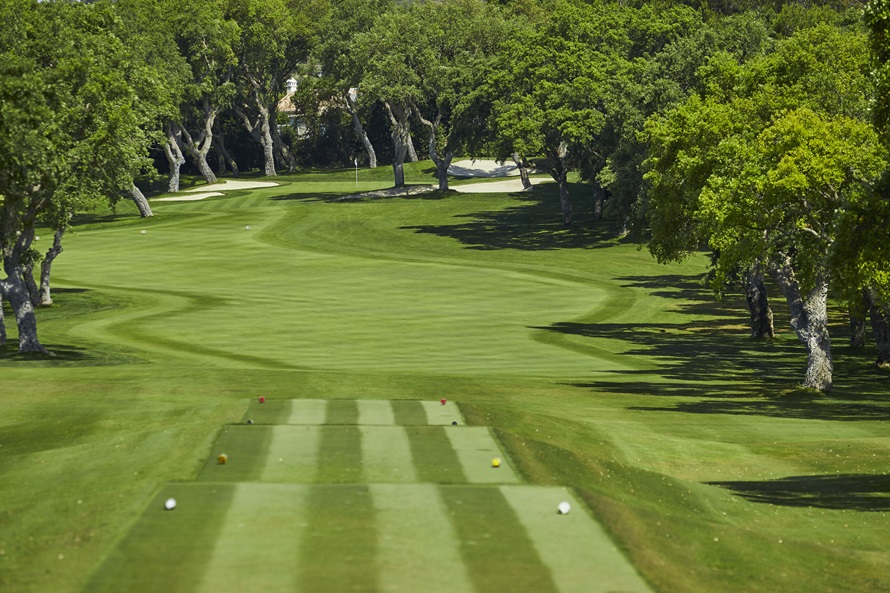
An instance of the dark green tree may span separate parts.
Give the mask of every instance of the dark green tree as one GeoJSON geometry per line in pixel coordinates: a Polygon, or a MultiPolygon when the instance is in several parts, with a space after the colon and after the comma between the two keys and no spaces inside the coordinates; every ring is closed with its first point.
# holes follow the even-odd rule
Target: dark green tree
{"type": "Polygon", "coordinates": [[[0,249],[5,277],[0,279],[0,294],[8,300],[16,316],[20,353],[47,352],[38,339],[37,322],[33,307],[33,277],[35,229],[40,222],[55,229],[64,228],[72,213],[99,201],[105,201],[131,186],[135,173],[148,164],[146,148],[149,142],[140,113],[138,91],[133,87],[130,56],[123,41],[113,33],[120,25],[110,5],[12,0],[0,6],[0,17],[6,26],[0,38],[0,170],[0,249]]]}

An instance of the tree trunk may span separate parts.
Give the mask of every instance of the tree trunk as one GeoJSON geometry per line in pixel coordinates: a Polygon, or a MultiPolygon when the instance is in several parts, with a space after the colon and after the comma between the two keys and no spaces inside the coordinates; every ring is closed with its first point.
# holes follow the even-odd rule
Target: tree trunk
{"type": "Polygon", "coordinates": [[[563,221],[564,227],[569,227],[573,226],[573,213],[571,204],[566,176],[566,172],[563,170],[558,179],[560,200],[562,211],[563,221]]]}
{"type": "Polygon", "coordinates": [[[445,154],[440,156],[438,152],[437,145],[438,131],[441,120],[441,116],[437,117],[435,122],[424,118],[417,106],[412,103],[412,106],[419,121],[427,128],[429,135],[429,156],[435,165],[437,170],[438,188],[441,192],[449,190],[448,171],[453,158],[453,149],[449,140],[445,149],[445,154]]]}
{"type": "MultiPolygon", "coordinates": [[[[233,177],[239,177],[239,169],[237,163],[226,148],[223,134],[218,131],[217,132],[214,137],[214,146],[224,163],[228,165],[233,177]]],[[[221,165],[220,170],[222,174],[225,170],[225,167],[221,165]]]]}
{"type": "Polygon", "coordinates": [[[820,276],[812,289],[806,296],[802,292],[794,273],[791,257],[780,253],[772,263],[771,270],[773,277],[785,296],[790,310],[792,327],[807,350],[808,362],[803,387],[828,392],[832,387],[833,366],[830,337],[827,325],[828,321],[827,310],[828,281],[820,276]]]}
{"type": "Polygon", "coordinates": [[[862,289],[858,301],[853,300],[849,303],[850,333],[850,344],[851,348],[860,349],[864,348],[866,344],[867,327],[869,314],[872,303],[871,296],[871,292],[867,289],[862,289]]]}
{"type": "Polygon", "coordinates": [[[39,306],[49,306],[53,304],[50,286],[51,268],[55,259],[63,250],[61,241],[65,230],[63,226],[55,232],[53,245],[47,252],[41,264],[41,277],[39,293],[39,306]]]}
{"type": "Polygon", "coordinates": [[[166,136],[166,141],[164,145],[164,151],[168,161],[169,169],[168,191],[174,193],[180,191],[180,174],[181,166],[186,162],[179,145],[180,142],[178,129],[174,129],[175,125],[171,122],[166,122],[164,127],[166,136]]]}
{"type": "Polygon", "coordinates": [[[264,160],[264,172],[265,176],[276,176],[274,153],[274,144],[272,139],[269,118],[269,111],[257,98],[257,106],[259,113],[254,123],[248,114],[239,107],[235,106],[235,112],[242,121],[245,128],[251,135],[263,148],[264,160]]]}
{"type": "Polygon", "coordinates": [[[7,337],[5,321],[4,304],[4,300],[2,291],[0,291],[0,347],[6,346],[7,342],[7,337]]]}
{"type": "Polygon", "coordinates": [[[594,203],[594,216],[595,220],[601,220],[603,216],[604,202],[603,190],[599,187],[594,185],[592,187],[594,203]]]}
{"type": "Polygon", "coordinates": [[[757,263],[748,270],[746,277],[746,298],[750,313],[750,319],[751,337],[757,339],[774,338],[773,314],[770,307],[761,265],[757,263]]]}
{"type": "Polygon", "coordinates": [[[412,162],[418,162],[419,158],[414,145],[412,136],[410,134],[410,127],[407,134],[407,148],[409,160],[412,162]]]}
{"type": "Polygon", "coordinates": [[[356,104],[351,95],[347,93],[345,99],[347,112],[351,115],[355,132],[362,144],[368,157],[369,168],[377,168],[377,160],[376,153],[368,137],[358,116],[356,104]]]}
{"type": "Polygon", "coordinates": [[[144,195],[134,183],[131,183],[131,187],[129,189],[129,193],[131,197],[136,204],[142,218],[152,217],[153,213],[148,201],[144,195]]]}
{"type": "Polygon", "coordinates": [[[403,166],[410,139],[409,127],[405,109],[398,105],[392,105],[388,102],[385,103],[392,126],[391,136],[394,146],[394,159],[393,163],[394,181],[395,187],[403,187],[405,183],[403,166]]]}
{"type": "Polygon", "coordinates": [[[553,160],[554,164],[550,171],[551,175],[558,185],[564,227],[569,227],[573,226],[573,213],[568,189],[567,176],[568,171],[565,162],[568,151],[568,147],[567,143],[563,141],[559,145],[556,156],[553,160]]]}
{"type": "Polygon", "coordinates": [[[281,138],[279,133],[277,124],[272,124],[270,128],[272,139],[277,151],[289,173],[292,173],[296,171],[296,160],[281,138]]]}
{"type": "Polygon", "coordinates": [[[867,319],[851,311],[850,314],[850,347],[856,349],[860,349],[864,348],[866,344],[867,326],[867,319]]]}
{"type": "Polygon", "coordinates": [[[511,156],[518,169],[523,188],[528,189],[532,187],[529,177],[528,170],[524,159],[514,152],[511,156]]]}
{"type": "Polygon", "coordinates": [[[37,323],[33,305],[27,288],[22,280],[22,268],[6,265],[6,271],[9,277],[3,282],[2,291],[6,296],[15,315],[19,337],[19,353],[49,353],[40,343],[37,334],[37,323]]]}
{"type": "Polygon", "coordinates": [[[454,153],[451,148],[447,148],[444,155],[436,162],[438,182],[438,189],[441,191],[446,191],[449,189],[448,174],[448,170],[453,159],[454,153]]]}
{"type": "Polygon", "coordinates": [[[871,323],[876,344],[878,348],[878,356],[876,363],[879,367],[884,368],[890,367],[890,312],[878,302],[872,289],[867,289],[869,293],[870,306],[869,313],[871,323]]]}
{"type": "Polygon", "coordinates": [[[21,276],[28,294],[29,299],[32,307],[37,307],[39,303],[39,289],[33,275],[34,261],[29,261],[21,265],[21,276]]]}
{"type": "Polygon", "coordinates": [[[201,131],[195,139],[183,123],[178,124],[184,138],[186,150],[194,160],[201,174],[208,184],[217,183],[217,178],[206,160],[213,142],[213,126],[219,109],[211,106],[208,99],[204,97],[202,105],[204,114],[204,119],[201,131]]]}

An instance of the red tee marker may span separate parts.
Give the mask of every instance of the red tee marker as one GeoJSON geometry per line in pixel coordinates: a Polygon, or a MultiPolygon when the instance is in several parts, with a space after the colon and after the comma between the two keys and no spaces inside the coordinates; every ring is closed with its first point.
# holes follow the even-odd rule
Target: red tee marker
{"type": "Polygon", "coordinates": [[[265,401],[265,397],[261,396],[258,399],[259,403],[264,403],[265,401]]]}
{"type": "Polygon", "coordinates": [[[440,400],[441,405],[446,405],[446,398],[445,400],[444,398],[440,400]]]}

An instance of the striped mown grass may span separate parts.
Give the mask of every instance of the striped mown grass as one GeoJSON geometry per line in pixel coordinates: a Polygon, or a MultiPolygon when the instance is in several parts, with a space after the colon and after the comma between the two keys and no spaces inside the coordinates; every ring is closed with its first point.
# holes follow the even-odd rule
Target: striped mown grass
{"type": "Polygon", "coordinates": [[[273,400],[269,399],[262,403],[254,402],[242,418],[245,423],[249,420],[256,424],[323,425],[349,424],[354,425],[378,425],[382,426],[399,425],[406,426],[433,425],[461,425],[465,422],[456,405],[443,405],[438,402],[428,401],[384,400],[331,400],[315,399],[273,400]]]}
{"type": "Polygon", "coordinates": [[[486,427],[428,425],[462,415],[453,403],[446,415],[429,402],[357,400],[296,400],[263,407],[269,418],[297,419],[307,424],[226,426],[214,446],[229,453],[225,464],[209,458],[192,489],[179,484],[168,487],[169,499],[183,493],[173,512],[156,499],[93,582],[99,592],[139,586],[141,591],[168,591],[163,579],[170,578],[170,589],[215,593],[255,590],[389,593],[403,591],[466,593],[534,592],[539,593],[573,593],[620,590],[645,593],[649,590],[599,527],[564,488],[523,487],[486,427]],[[150,552],[175,537],[181,557],[150,552]],[[577,507],[571,518],[556,510],[567,503],[577,507]],[[179,569],[162,578],[165,563],[176,563],[179,569]],[[146,571],[151,575],[150,587],[135,584],[146,571]],[[415,421],[416,425],[396,426],[398,420],[415,421]],[[199,537],[190,541],[185,534],[191,528],[199,537]]]}
{"type": "Polygon", "coordinates": [[[223,482],[236,481],[324,483],[388,482],[407,483],[418,482],[494,484],[517,483],[519,478],[486,427],[442,426],[304,426],[232,425],[224,428],[214,446],[216,451],[207,460],[198,477],[202,481],[223,482]],[[225,465],[218,464],[216,455],[226,453],[229,459],[225,465]],[[496,457],[504,459],[501,467],[491,468],[491,462],[496,457]]]}
{"type": "Polygon", "coordinates": [[[227,593],[239,591],[355,591],[389,593],[412,591],[428,593],[556,593],[644,592],[649,590],[577,500],[563,488],[520,486],[451,486],[427,484],[313,485],[299,484],[195,483],[167,485],[151,502],[135,526],[94,577],[86,590],[97,593],[117,591],[152,591],[174,593],[227,593]],[[567,515],[557,515],[557,504],[567,500],[575,509],[567,515]],[[179,503],[175,511],[164,511],[163,502],[173,496],[179,503]]]}

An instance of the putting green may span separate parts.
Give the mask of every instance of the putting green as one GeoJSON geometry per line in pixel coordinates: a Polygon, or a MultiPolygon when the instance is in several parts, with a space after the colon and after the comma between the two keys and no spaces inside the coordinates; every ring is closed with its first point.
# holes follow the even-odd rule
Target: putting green
{"type": "Polygon", "coordinates": [[[217,441],[213,455],[207,460],[198,477],[200,481],[229,482],[255,481],[262,482],[331,483],[409,483],[418,482],[492,484],[518,483],[519,479],[487,428],[458,426],[296,426],[232,425],[224,428],[217,441]],[[223,466],[217,462],[217,455],[223,453],[229,458],[223,466]],[[497,457],[503,460],[499,468],[492,467],[492,460],[497,457]]]}
{"type": "Polygon", "coordinates": [[[609,543],[597,523],[568,491],[558,487],[508,486],[492,487],[376,484],[366,485],[239,484],[171,484],[156,496],[130,533],[92,579],[88,592],[146,591],[220,593],[243,591],[338,591],[456,593],[550,593],[649,592],[648,588],[609,543]],[[574,509],[567,515],[557,514],[557,504],[567,500],[574,509]],[[164,501],[173,496],[179,503],[174,511],[164,511],[164,501]]]}

